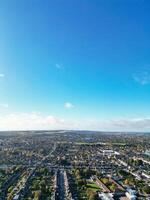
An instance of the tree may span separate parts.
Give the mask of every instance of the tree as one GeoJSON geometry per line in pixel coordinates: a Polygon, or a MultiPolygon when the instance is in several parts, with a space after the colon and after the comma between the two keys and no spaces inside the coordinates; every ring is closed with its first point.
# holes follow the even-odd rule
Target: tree
{"type": "Polygon", "coordinates": [[[150,194],[150,186],[146,185],[148,186],[144,186],[142,190],[143,190],[144,193],[149,194],[150,194]]]}
{"type": "Polygon", "coordinates": [[[90,194],[89,199],[90,200],[97,200],[98,198],[98,197],[97,193],[94,193],[94,192],[90,194]]]}
{"type": "Polygon", "coordinates": [[[106,178],[103,178],[102,181],[105,185],[106,184],[110,181],[106,178]]]}
{"type": "Polygon", "coordinates": [[[113,184],[110,186],[110,190],[113,192],[115,192],[116,188],[116,186],[117,185],[113,184]]]}
{"type": "Polygon", "coordinates": [[[34,200],[39,200],[41,195],[41,191],[35,191],[34,196],[34,200]]]}
{"type": "Polygon", "coordinates": [[[127,178],[124,182],[125,185],[129,185],[129,180],[127,178]]]}

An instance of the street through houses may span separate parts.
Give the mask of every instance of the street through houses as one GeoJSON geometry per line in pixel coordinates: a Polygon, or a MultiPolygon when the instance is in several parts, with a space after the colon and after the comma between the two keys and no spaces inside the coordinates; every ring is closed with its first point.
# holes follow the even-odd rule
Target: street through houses
{"type": "Polygon", "coordinates": [[[64,177],[64,171],[62,170],[58,170],[57,175],[57,186],[56,191],[55,200],[65,200],[65,192],[64,177]]]}

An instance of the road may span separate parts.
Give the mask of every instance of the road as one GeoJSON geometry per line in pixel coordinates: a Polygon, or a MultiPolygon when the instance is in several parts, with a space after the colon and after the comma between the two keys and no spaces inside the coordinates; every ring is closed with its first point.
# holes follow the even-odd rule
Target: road
{"type": "Polygon", "coordinates": [[[62,170],[58,170],[57,175],[57,187],[56,191],[55,200],[65,200],[66,198],[65,197],[65,193],[64,178],[64,171],[62,170]]]}

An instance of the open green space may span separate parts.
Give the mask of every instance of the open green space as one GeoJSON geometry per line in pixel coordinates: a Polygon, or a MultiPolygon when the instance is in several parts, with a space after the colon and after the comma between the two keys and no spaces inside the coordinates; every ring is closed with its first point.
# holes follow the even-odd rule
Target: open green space
{"type": "Polygon", "coordinates": [[[86,186],[86,188],[92,190],[94,192],[96,192],[100,190],[100,188],[97,184],[90,182],[88,182],[86,186]]]}

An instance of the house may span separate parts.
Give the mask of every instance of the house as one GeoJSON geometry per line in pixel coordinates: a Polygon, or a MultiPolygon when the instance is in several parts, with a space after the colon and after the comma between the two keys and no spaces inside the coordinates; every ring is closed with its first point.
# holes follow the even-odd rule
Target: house
{"type": "Polygon", "coordinates": [[[126,193],[126,195],[129,199],[130,200],[136,200],[137,199],[136,192],[135,190],[129,189],[128,190],[126,193]]]}
{"type": "Polygon", "coordinates": [[[113,195],[112,193],[100,193],[99,196],[101,200],[114,200],[113,195]]]}

